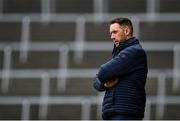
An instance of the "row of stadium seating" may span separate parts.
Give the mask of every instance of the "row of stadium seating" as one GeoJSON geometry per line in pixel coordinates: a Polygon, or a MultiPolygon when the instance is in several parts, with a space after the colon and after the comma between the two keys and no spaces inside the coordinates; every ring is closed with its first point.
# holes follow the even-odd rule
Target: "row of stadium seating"
{"type": "Polygon", "coordinates": [[[147,94],[147,102],[145,115],[145,119],[180,119],[179,111],[180,103],[180,80],[179,76],[180,64],[180,38],[179,34],[180,28],[180,20],[179,16],[180,8],[180,0],[87,0],[0,0],[0,120],[17,120],[22,119],[26,120],[31,119],[71,120],[90,119],[92,120],[101,119],[101,105],[103,93],[99,93],[92,88],[92,81],[100,65],[110,59],[113,46],[109,37],[108,26],[108,22],[115,17],[120,16],[130,17],[134,25],[134,33],[141,41],[143,46],[147,52],[149,70],[146,88],[147,94]]]}

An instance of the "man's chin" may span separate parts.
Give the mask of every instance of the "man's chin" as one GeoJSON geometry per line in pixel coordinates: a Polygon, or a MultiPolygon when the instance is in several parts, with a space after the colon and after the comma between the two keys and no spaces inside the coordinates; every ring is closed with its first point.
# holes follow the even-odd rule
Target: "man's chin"
{"type": "Polygon", "coordinates": [[[119,44],[115,44],[116,47],[119,47],[119,44]]]}

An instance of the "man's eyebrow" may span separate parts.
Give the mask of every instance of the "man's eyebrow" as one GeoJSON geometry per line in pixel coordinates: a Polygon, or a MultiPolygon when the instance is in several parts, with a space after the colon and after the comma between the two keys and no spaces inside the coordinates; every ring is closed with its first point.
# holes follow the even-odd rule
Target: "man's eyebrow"
{"type": "Polygon", "coordinates": [[[117,30],[114,30],[109,33],[111,34],[117,32],[117,30]]]}

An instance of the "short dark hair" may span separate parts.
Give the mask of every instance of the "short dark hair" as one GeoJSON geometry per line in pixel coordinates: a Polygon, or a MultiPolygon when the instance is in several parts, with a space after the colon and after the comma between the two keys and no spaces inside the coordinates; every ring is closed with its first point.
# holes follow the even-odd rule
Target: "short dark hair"
{"type": "Polygon", "coordinates": [[[110,23],[110,25],[116,23],[117,23],[121,26],[128,26],[130,28],[131,32],[130,34],[133,35],[133,26],[131,20],[127,18],[120,17],[118,18],[113,19],[110,23]]]}

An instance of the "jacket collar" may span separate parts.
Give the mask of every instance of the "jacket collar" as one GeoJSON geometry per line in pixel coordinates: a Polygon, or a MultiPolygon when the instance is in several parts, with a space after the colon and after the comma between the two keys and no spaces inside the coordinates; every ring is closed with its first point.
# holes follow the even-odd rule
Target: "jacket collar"
{"type": "Polygon", "coordinates": [[[135,44],[139,44],[139,40],[137,38],[133,37],[129,38],[128,40],[121,42],[120,41],[119,47],[116,47],[114,44],[114,48],[112,53],[118,53],[125,48],[135,44]]]}
{"type": "Polygon", "coordinates": [[[120,41],[119,47],[115,47],[115,44],[114,46],[115,48],[123,50],[121,49],[123,49],[127,47],[135,44],[139,44],[139,40],[134,37],[129,38],[128,40],[121,42],[120,41]]]}

